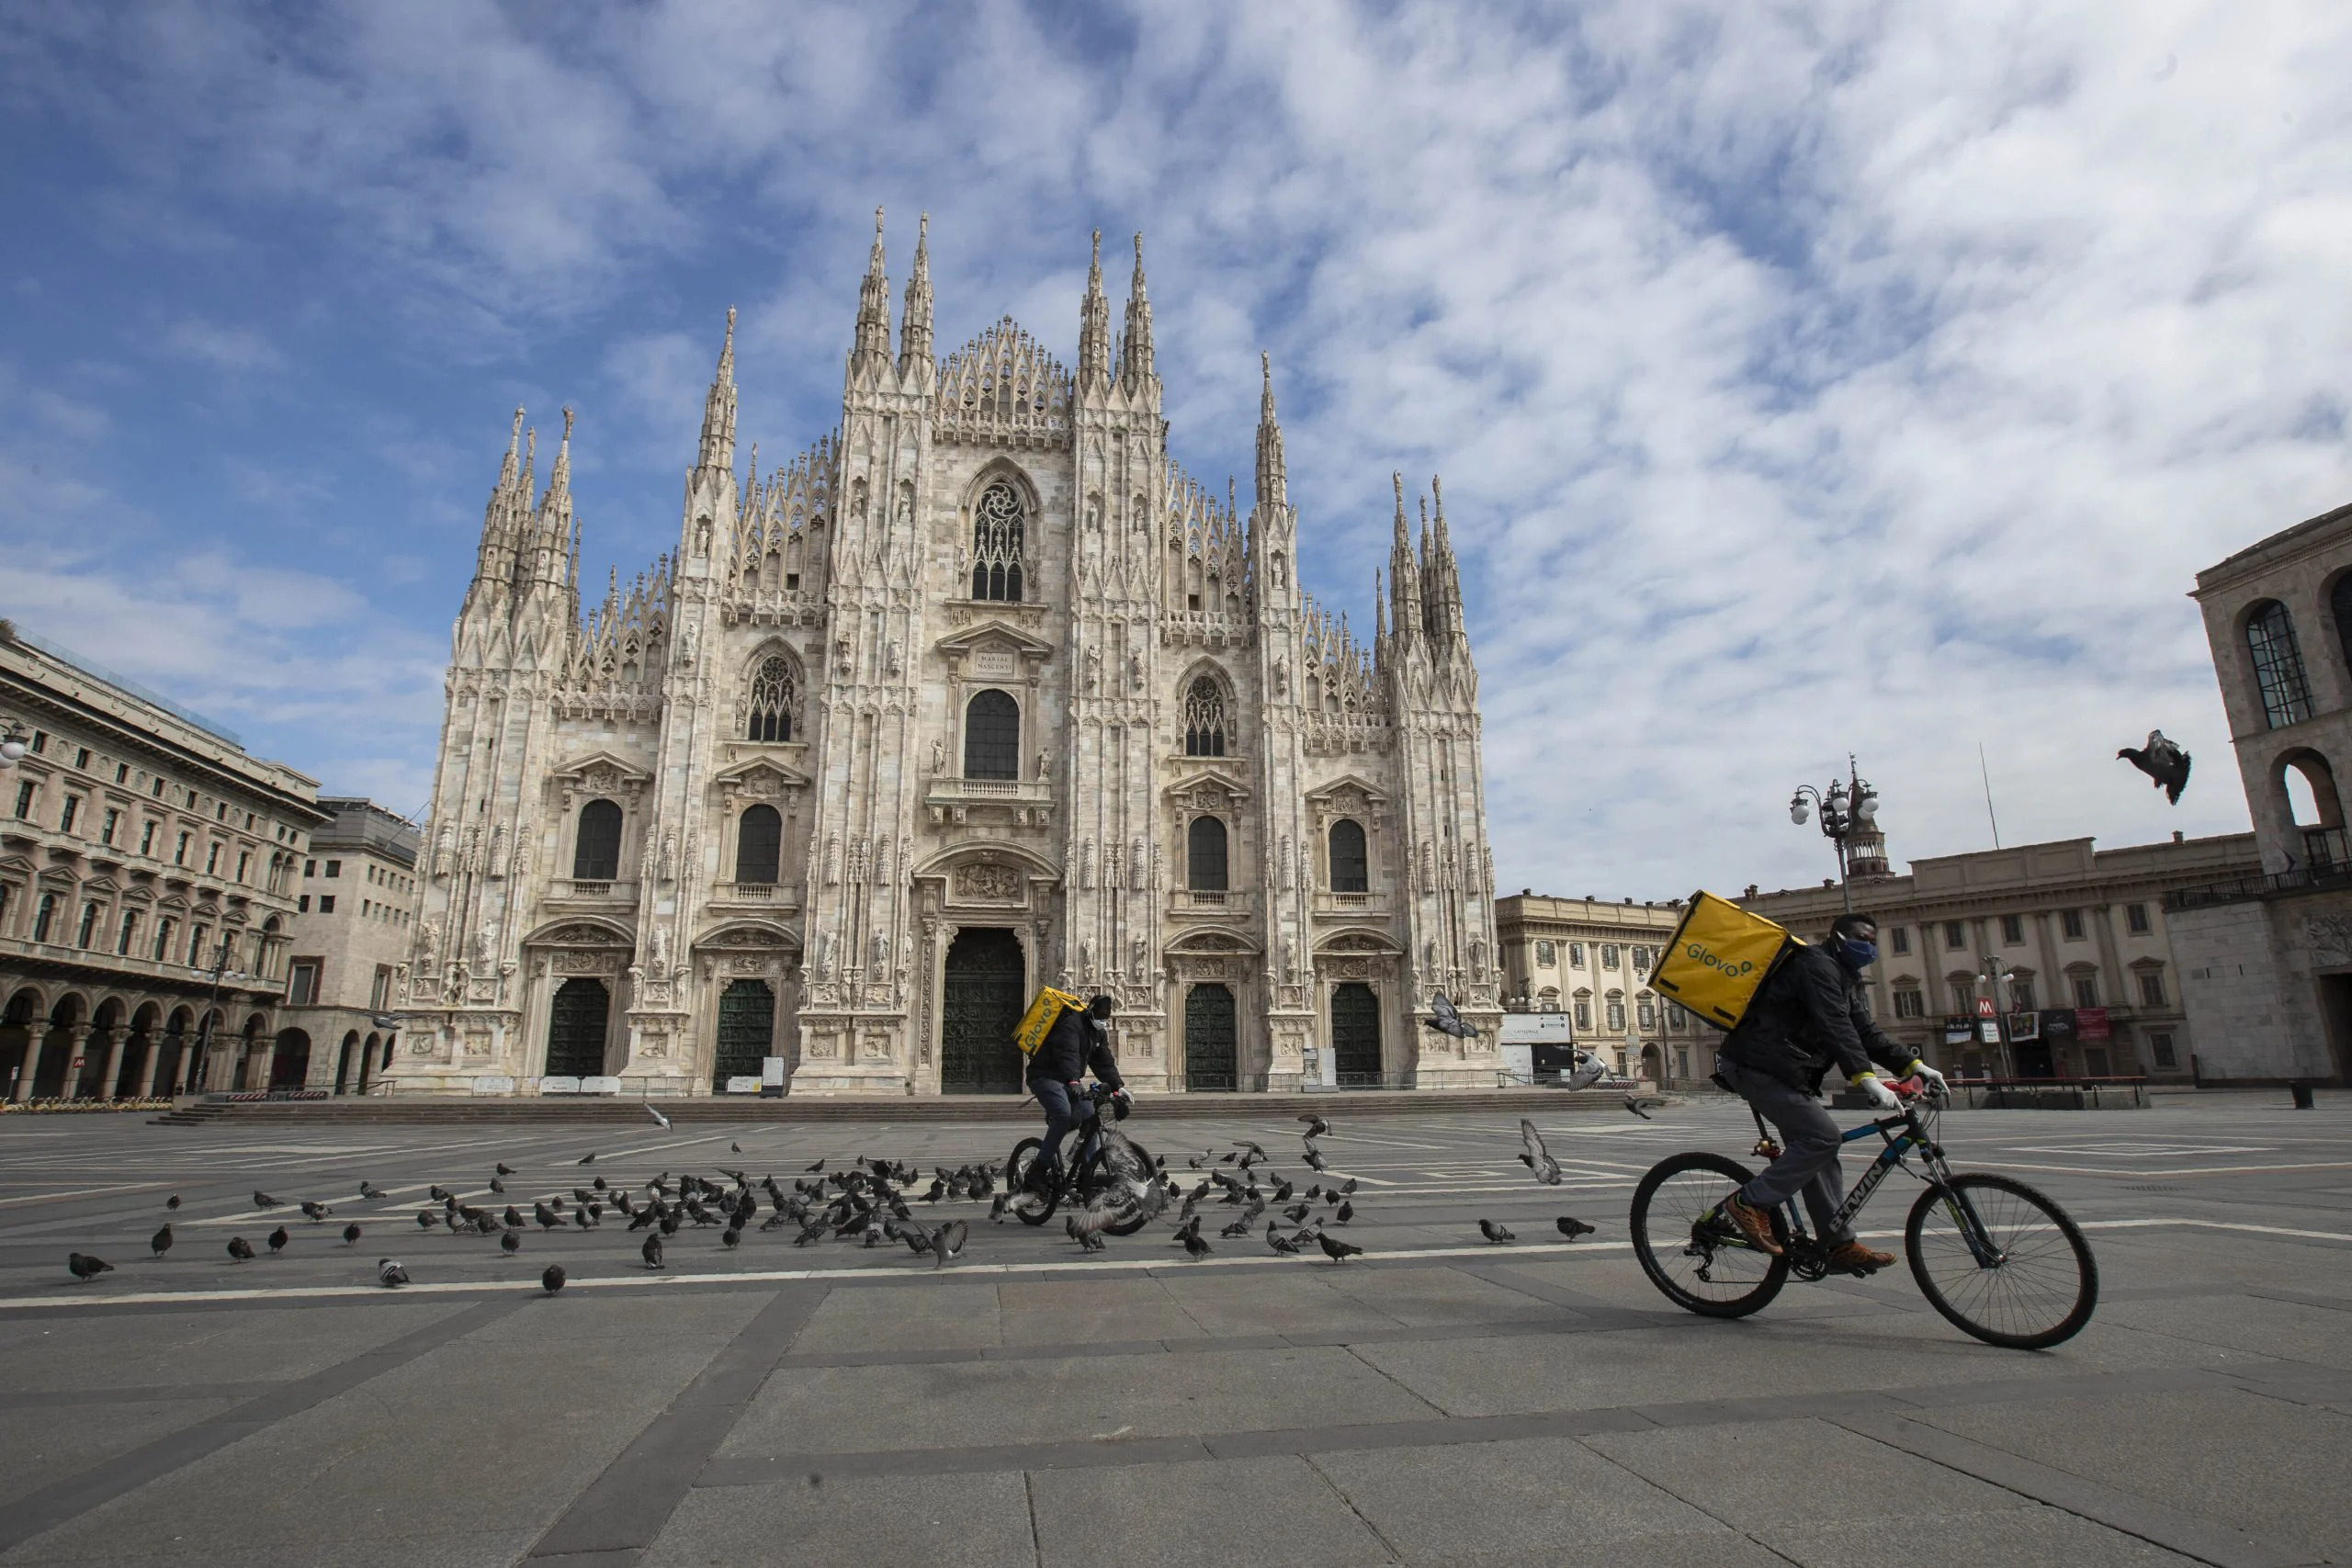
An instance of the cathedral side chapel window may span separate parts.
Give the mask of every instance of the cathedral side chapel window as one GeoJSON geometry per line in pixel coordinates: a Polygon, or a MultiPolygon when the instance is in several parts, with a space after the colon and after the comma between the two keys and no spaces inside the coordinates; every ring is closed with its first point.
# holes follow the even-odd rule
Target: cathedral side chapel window
{"type": "Polygon", "coordinates": [[[1018,603],[1023,598],[1023,560],[1025,539],[1025,508],[1012,485],[1001,480],[989,485],[975,506],[971,598],[1018,603]]]}
{"type": "Polygon", "coordinates": [[[1020,719],[1018,702],[1009,694],[997,690],[982,690],[967,705],[964,777],[969,780],[1015,781],[1019,778],[1020,719]]]}
{"type": "Polygon", "coordinates": [[[1226,754],[1226,710],[1222,691],[1215,680],[1204,675],[1193,682],[1187,694],[1184,711],[1185,736],[1184,748],[1185,755],[1220,757],[1226,754]]]}
{"type": "Polygon", "coordinates": [[[772,657],[762,662],[752,685],[747,739],[753,741],[789,741],[792,738],[793,712],[797,705],[797,686],[789,661],[780,657],[772,657]]]}
{"type": "Polygon", "coordinates": [[[619,807],[612,801],[600,799],[588,803],[580,813],[572,876],[575,881],[609,882],[617,879],[624,817],[619,807]]]}
{"type": "Polygon", "coordinates": [[[1331,889],[1339,893],[1367,893],[1369,888],[1367,842],[1362,825],[1351,819],[1343,818],[1332,824],[1329,843],[1331,889]]]}

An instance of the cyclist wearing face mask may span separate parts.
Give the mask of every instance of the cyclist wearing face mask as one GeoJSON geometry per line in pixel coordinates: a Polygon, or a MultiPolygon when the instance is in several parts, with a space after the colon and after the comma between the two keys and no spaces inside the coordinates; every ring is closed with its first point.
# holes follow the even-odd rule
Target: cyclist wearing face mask
{"type": "Polygon", "coordinates": [[[1027,1086],[1046,1112],[1044,1146],[1034,1170],[1034,1179],[1042,1183],[1057,1181],[1061,1174],[1061,1146],[1066,1135],[1094,1117],[1094,1104],[1084,1095],[1083,1081],[1090,1068],[1100,1081],[1114,1089],[1113,1108],[1117,1118],[1123,1121],[1130,1109],[1127,1095],[1108,1040],[1108,1026],[1114,1009],[1111,997],[1097,994],[1083,1010],[1065,1007],[1057,1018],[1028,1066],[1027,1086]]]}
{"type": "Polygon", "coordinates": [[[1768,978],[1737,1027],[1725,1037],[1719,1055],[1720,1076],[1780,1133],[1785,1151],[1724,1204],[1724,1213],[1753,1247],[1776,1256],[1784,1250],[1772,1235],[1770,1213],[1801,1191],[1833,1269],[1867,1270],[1886,1267],[1895,1260],[1835,1228],[1835,1214],[1845,1195],[1839,1165],[1840,1130],[1818,1100],[1821,1083],[1832,1066],[1880,1111],[1894,1112],[1901,1103],[1876,1074],[1874,1062],[1899,1078],[1917,1074],[1939,1089],[1943,1077],[1879,1030],[1870,1014],[1860,973],[1877,959],[1877,922],[1863,914],[1839,916],[1826,942],[1799,948],[1768,978]]]}

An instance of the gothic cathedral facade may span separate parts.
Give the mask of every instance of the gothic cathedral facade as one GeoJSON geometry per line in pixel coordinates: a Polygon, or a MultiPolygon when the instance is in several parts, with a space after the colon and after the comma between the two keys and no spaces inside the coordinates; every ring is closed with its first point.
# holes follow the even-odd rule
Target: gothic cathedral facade
{"type": "Polygon", "coordinates": [[[542,492],[518,414],[455,634],[395,1075],[436,1089],[602,1077],[651,1093],[740,1092],[781,1057],[791,1094],[1023,1092],[1011,1027],[1039,984],[1114,996],[1122,1066],[1138,1089],[1280,1090],[1306,1083],[1492,1087],[1500,1008],[1476,675],[1442,502],[1411,538],[1400,482],[1386,592],[1368,646],[1304,592],[1270,374],[1261,400],[1251,511],[1187,479],[1170,458],[1140,251],[1116,344],[1097,257],[1082,302],[1074,373],[1008,318],[935,360],[925,235],[917,244],[894,354],[879,214],[835,430],[780,469],[738,468],[732,311],[707,403],[675,553],[583,613],[570,479],[571,418],[542,492]],[[1441,991],[1485,1032],[1467,1042],[1423,1027],[1441,991]]]}

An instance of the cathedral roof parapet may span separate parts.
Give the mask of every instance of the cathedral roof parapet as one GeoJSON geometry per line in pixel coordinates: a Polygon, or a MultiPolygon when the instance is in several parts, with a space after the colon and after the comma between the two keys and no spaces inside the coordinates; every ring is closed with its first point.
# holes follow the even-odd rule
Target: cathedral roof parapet
{"type": "Polygon", "coordinates": [[[1008,315],[949,356],[940,371],[933,436],[941,444],[979,444],[1043,449],[1067,449],[1070,440],[1070,379],[1063,367],[1008,315]]]}

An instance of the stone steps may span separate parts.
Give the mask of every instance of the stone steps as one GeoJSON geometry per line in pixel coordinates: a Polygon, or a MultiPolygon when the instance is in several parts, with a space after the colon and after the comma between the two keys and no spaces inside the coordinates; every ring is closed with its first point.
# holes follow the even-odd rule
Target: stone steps
{"type": "MultiPolygon", "coordinates": [[[[1022,1122],[1039,1116],[1034,1100],[1017,1096],[699,1097],[650,1100],[594,1098],[520,1099],[415,1095],[299,1101],[196,1102],[153,1119],[152,1124],[183,1126],[216,1125],[225,1121],[245,1125],[581,1123],[652,1126],[648,1105],[675,1123],[798,1122],[1022,1122]]],[[[1290,1118],[1312,1111],[1329,1118],[1475,1111],[1624,1114],[1623,1090],[1512,1089],[1345,1092],[1271,1095],[1211,1093],[1137,1096],[1137,1116],[1143,1120],[1210,1117],[1290,1118]]],[[[1668,1103],[1658,1096],[1645,1095],[1645,1104],[1668,1103]]]]}

